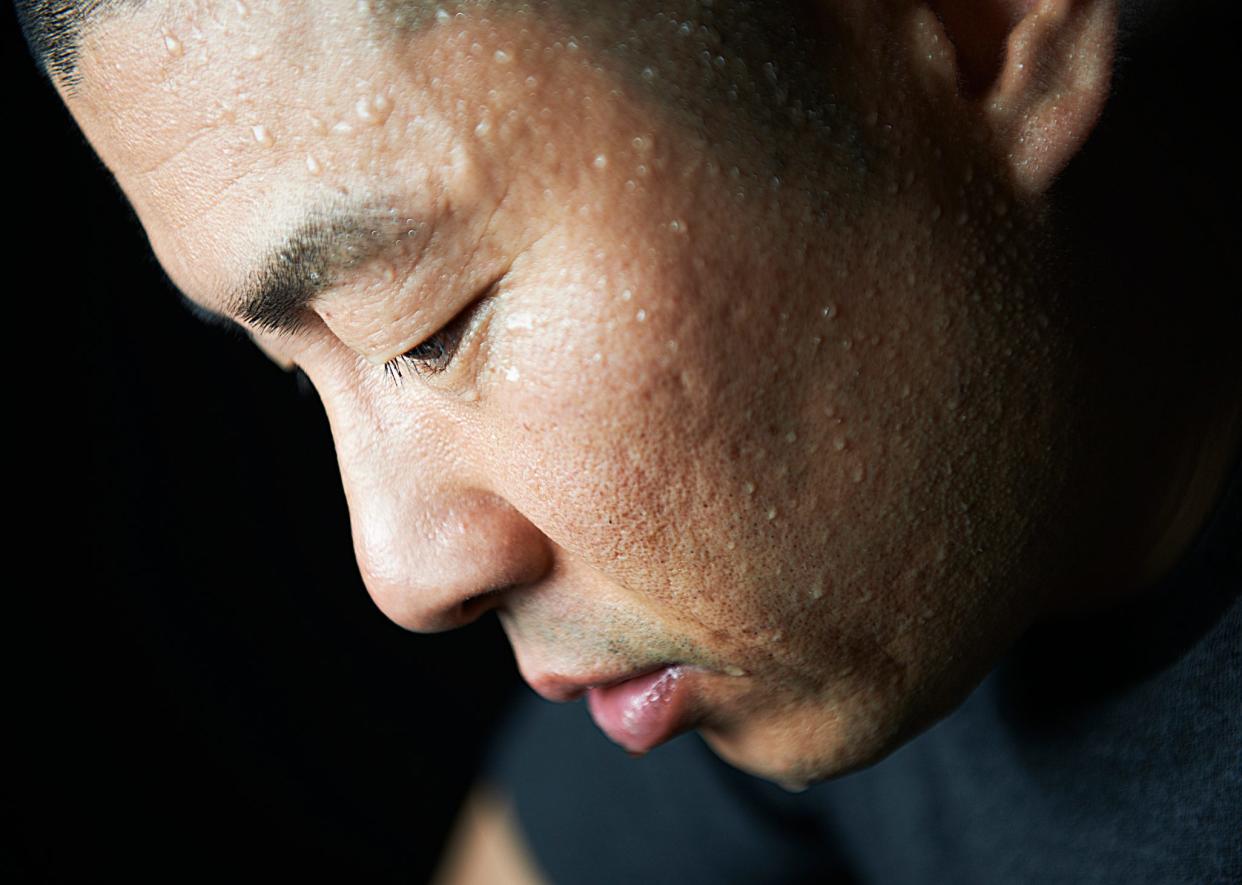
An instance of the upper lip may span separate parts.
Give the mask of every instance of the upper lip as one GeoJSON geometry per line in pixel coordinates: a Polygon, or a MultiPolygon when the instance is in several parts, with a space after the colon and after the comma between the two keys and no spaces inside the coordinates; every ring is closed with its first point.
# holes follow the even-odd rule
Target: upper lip
{"type": "Polygon", "coordinates": [[[525,679],[531,688],[544,699],[555,702],[566,702],[578,699],[591,689],[620,683],[657,670],[673,665],[671,661],[650,666],[618,672],[580,677],[573,677],[550,673],[542,674],[525,679]]]}

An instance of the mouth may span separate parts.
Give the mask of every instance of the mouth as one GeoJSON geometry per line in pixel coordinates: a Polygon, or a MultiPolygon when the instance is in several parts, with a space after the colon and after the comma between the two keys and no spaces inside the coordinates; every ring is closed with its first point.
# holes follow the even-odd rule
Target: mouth
{"type": "Polygon", "coordinates": [[[554,701],[572,701],[586,694],[588,708],[597,726],[613,741],[634,755],[640,755],[692,728],[694,724],[693,682],[700,668],[674,663],[610,679],[572,681],[545,677],[530,681],[533,688],[546,699],[554,701]]]}

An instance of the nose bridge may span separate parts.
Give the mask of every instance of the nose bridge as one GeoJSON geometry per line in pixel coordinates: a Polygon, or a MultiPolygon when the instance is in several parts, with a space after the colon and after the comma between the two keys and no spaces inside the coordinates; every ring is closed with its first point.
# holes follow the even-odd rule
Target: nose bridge
{"type": "Polygon", "coordinates": [[[421,632],[435,632],[463,625],[503,601],[505,590],[538,581],[550,568],[550,546],[538,528],[487,485],[463,459],[449,429],[424,420],[414,435],[392,428],[382,430],[366,420],[350,425],[347,416],[337,413],[331,421],[342,478],[349,506],[356,559],[368,591],[384,615],[405,628],[421,632]]]}

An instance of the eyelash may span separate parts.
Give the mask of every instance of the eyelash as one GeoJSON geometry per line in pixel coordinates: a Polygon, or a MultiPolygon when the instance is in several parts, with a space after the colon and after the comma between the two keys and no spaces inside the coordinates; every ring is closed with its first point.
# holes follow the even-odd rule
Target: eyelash
{"type": "Polygon", "coordinates": [[[500,281],[500,277],[489,285],[456,316],[438,331],[414,347],[384,364],[384,372],[397,384],[403,379],[402,364],[408,365],[419,377],[434,376],[446,371],[450,366],[467,332],[470,320],[487,297],[494,293],[500,281]]]}
{"type": "MultiPolygon", "coordinates": [[[[437,375],[448,368],[459,347],[462,337],[460,330],[453,332],[447,326],[408,351],[386,362],[383,371],[397,384],[403,377],[402,364],[406,364],[419,376],[437,375]]],[[[458,325],[456,319],[449,326],[458,325]]]]}

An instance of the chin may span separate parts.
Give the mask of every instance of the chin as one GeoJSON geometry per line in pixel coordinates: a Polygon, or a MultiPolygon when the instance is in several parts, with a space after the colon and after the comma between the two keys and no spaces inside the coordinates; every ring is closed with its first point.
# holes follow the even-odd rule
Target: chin
{"type": "Polygon", "coordinates": [[[806,709],[790,709],[723,727],[705,725],[698,729],[704,740],[721,759],[741,770],[794,791],[865,768],[880,761],[924,729],[910,721],[899,706],[855,697],[851,701],[806,709]]]}
{"type": "Polygon", "coordinates": [[[944,674],[935,682],[894,680],[882,687],[876,684],[858,684],[828,698],[791,699],[713,721],[709,716],[698,729],[702,737],[719,757],[740,770],[795,791],[872,766],[924,732],[959,707],[987,671],[981,660],[975,669],[944,674]]]}

